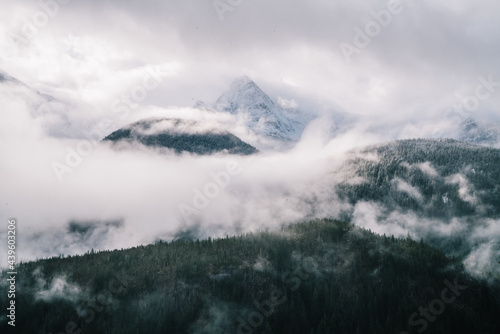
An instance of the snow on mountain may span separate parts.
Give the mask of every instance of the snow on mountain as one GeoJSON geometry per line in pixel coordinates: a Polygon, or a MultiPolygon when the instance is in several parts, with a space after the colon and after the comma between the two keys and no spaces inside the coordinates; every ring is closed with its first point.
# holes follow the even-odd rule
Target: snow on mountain
{"type": "Polygon", "coordinates": [[[479,125],[475,120],[471,118],[467,118],[460,124],[459,129],[460,133],[458,139],[462,141],[480,144],[489,145],[493,145],[498,142],[499,136],[498,129],[490,128],[479,125]]]}
{"type": "Polygon", "coordinates": [[[440,132],[438,138],[450,138],[465,142],[486,146],[498,147],[500,136],[500,124],[493,122],[486,123],[476,120],[473,115],[467,112],[463,112],[459,113],[454,111],[447,111],[439,121],[441,125],[440,132]]]}
{"type": "Polygon", "coordinates": [[[230,113],[243,121],[249,129],[259,136],[269,137],[268,138],[291,142],[299,140],[302,133],[307,124],[311,119],[311,117],[304,117],[302,113],[298,110],[296,106],[289,106],[283,107],[276,103],[253,81],[245,75],[232,82],[229,89],[222,94],[212,106],[202,102],[197,102],[195,108],[230,113]]]}

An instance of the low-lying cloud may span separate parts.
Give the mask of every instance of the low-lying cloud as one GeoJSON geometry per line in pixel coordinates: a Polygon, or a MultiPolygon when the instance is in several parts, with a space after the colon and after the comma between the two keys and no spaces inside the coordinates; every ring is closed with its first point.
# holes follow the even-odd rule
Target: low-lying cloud
{"type": "MultiPolygon", "coordinates": [[[[295,147],[286,151],[263,150],[259,154],[244,157],[221,154],[208,156],[165,154],[138,144],[139,150],[127,149],[118,150],[106,143],[96,142],[80,164],[65,175],[60,183],[52,167],[54,160],[64,163],[69,148],[76,150],[84,135],[75,138],[55,136],[45,130],[45,122],[32,115],[33,103],[28,95],[12,98],[7,88],[2,98],[10,115],[0,124],[1,148],[6,158],[0,167],[1,175],[17,175],[3,180],[1,217],[5,218],[17,217],[19,259],[27,260],[63,254],[81,254],[91,250],[116,249],[151,243],[161,239],[219,237],[263,229],[279,228],[283,224],[316,218],[350,218],[357,225],[381,234],[404,237],[409,233],[413,238],[431,240],[459,235],[469,228],[467,222],[457,219],[450,221],[424,219],[411,212],[390,211],[378,202],[359,202],[353,205],[338,198],[335,190],[338,183],[362,184],[368,181],[360,176],[347,180],[341,166],[354,154],[353,149],[390,140],[392,135],[374,131],[362,123],[355,124],[332,136],[332,125],[327,116],[312,121],[295,147]],[[214,177],[227,169],[228,164],[235,164],[240,172],[231,176],[225,186],[219,186],[216,196],[206,190],[207,184],[215,184],[214,177]],[[208,202],[195,213],[186,217],[179,208],[182,204],[195,207],[194,201],[201,195],[208,202]]],[[[185,131],[202,131],[215,128],[233,133],[249,143],[258,143],[256,136],[230,115],[189,108],[169,108],[145,107],[139,116],[176,118],[185,120],[185,131]]],[[[494,220],[481,227],[473,230],[467,241],[465,252],[470,254],[465,263],[471,272],[478,273],[499,253],[493,241],[498,225],[494,220]]],[[[464,175],[457,174],[447,178],[448,182],[456,185],[463,200],[475,203],[474,192],[464,175]]],[[[419,189],[400,179],[395,179],[394,188],[418,200],[423,199],[419,189]]],[[[438,173],[429,162],[415,166],[431,177],[439,177],[438,173]]],[[[42,297],[56,294],[67,285],[58,284],[47,288],[42,297]]],[[[371,162],[380,161],[377,155],[368,153],[359,157],[371,162]]],[[[154,131],[163,131],[173,125],[158,123],[154,131]]],[[[106,135],[115,127],[108,126],[106,135]]]]}

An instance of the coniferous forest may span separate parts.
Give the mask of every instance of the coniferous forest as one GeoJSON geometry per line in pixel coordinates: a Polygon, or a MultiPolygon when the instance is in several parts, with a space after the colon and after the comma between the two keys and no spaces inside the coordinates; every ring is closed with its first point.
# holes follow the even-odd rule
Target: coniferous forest
{"type": "Polygon", "coordinates": [[[181,239],[128,249],[96,252],[92,250],[84,255],[52,258],[19,264],[18,273],[18,333],[290,333],[440,333],[498,333],[500,328],[500,290],[498,284],[478,280],[467,275],[460,260],[446,256],[439,250],[413,239],[381,236],[347,223],[331,220],[315,220],[283,227],[277,232],[265,231],[220,239],[194,240],[181,239]]]}

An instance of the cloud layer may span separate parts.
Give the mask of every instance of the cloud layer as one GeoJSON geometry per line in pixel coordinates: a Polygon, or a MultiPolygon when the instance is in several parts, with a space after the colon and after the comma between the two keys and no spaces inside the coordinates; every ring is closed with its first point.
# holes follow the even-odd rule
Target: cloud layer
{"type": "MultiPolygon", "coordinates": [[[[242,1],[221,15],[210,1],[66,1],[46,0],[38,2],[23,0],[14,2],[1,1],[0,24],[0,68],[30,86],[0,83],[0,148],[4,158],[1,164],[0,219],[18,218],[20,258],[31,259],[63,253],[77,254],[92,248],[119,248],[175,237],[181,231],[196,229],[200,235],[221,236],[316,217],[334,217],[351,208],[359,224],[388,234],[405,235],[408,230],[396,223],[398,216],[381,226],[375,218],[381,209],[367,202],[352,208],[335,197],[331,188],[339,181],[331,171],[340,166],[348,149],[397,138],[433,137],[454,131],[452,121],[439,119],[461,104],[464,114],[485,121],[500,121],[500,74],[497,64],[500,53],[500,3],[490,0],[473,3],[462,1],[401,1],[388,23],[378,23],[392,2],[380,0],[304,1],[242,1]],[[219,125],[253,145],[259,140],[228,115],[207,114],[191,108],[198,99],[213,103],[235,77],[249,74],[278,104],[310,110],[323,116],[310,124],[297,146],[288,153],[263,153],[255,158],[235,158],[242,172],[231,177],[229,184],[187,221],[178,209],[180,204],[194,206],[193,201],[213,180],[212,175],[227,170],[228,157],[163,156],[149,150],[117,151],[103,144],[86,146],[81,140],[90,136],[94,142],[118,128],[141,118],[166,115],[202,121],[205,126],[219,125]],[[331,140],[331,114],[345,111],[353,122],[331,140]],[[356,43],[360,31],[366,35],[373,21],[381,27],[377,33],[370,32],[369,44],[360,48],[356,43]],[[54,175],[54,161],[75,166],[65,170],[63,183],[54,175]],[[344,42],[359,49],[348,62],[340,46],[344,42]],[[73,156],[75,151],[86,152],[80,161],[73,156]],[[491,77],[489,86],[483,82],[491,77]]],[[[475,201],[471,190],[461,175],[449,179],[460,187],[464,200],[475,201]]],[[[401,180],[394,186],[418,199],[419,191],[401,180]]],[[[492,248],[478,245],[476,259],[482,259],[492,248]]],[[[419,167],[431,176],[436,172],[428,165],[419,167]]],[[[410,226],[416,217],[404,216],[410,226]]]]}
{"type": "MultiPolygon", "coordinates": [[[[465,97],[474,93],[480,76],[486,77],[491,74],[496,81],[500,81],[500,74],[496,65],[500,50],[498,14],[500,5],[492,0],[474,4],[461,1],[452,4],[445,1],[397,1],[400,13],[391,17],[390,22],[382,25],[379,33],[347,63],[340,46],[344,42],[355,46],[356,28],[364,32],[388,8],[391,1],[378,0],[337,1],[333,3],[322,1],[244,1],[224,14],[224,21],[220,20],[212,1],[197,0],[189,1],[174,0],[167,3],[152,1],[71,1],[59,7],[57,13],[45,21],[35,20],[44,9],[39,3],[26,0],[3,4],[0,48],[5,50],[0,57],[0,66],[26,82],[35,82],[47,90],[64,91],[106,110],[114,96],[126,92],[142,78],[145,67],[151,64],[162,64],[169,67],[171,74],[144,102],[162,106],[176,105],[187,106],[197,100],[213,101],[235,76],[246,74],[262,84],[264,89],[287,99],[300,92],[305,100],[323,101],[327,105],[336,105],[347,111],[368,116],[384,116],[396,119],[435,115],[457,103],[456,92],[465,97]],[[28,35],[30,24],[36,28],[36,33],[28,35]]],[[[494,94],[473,112],[477,117],[498,119],[497,108],[500,94],[494,94]]]]}

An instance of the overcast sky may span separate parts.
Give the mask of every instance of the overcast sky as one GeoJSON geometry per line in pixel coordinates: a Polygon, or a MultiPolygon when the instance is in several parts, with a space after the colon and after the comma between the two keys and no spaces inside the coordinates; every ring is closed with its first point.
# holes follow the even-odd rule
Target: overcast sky
{"type": "MultiPolygon", "coordinates": [[[[69,0],[14,1],[0,0],[0,69],[38,91],[53,96],[57,100],[48,102],[34,92],[18,86],[0,85],[0,147],[3,160],[0,164],[0,219],[15,217],[22,221],[24,239],[32,245],[24,248],[24,258],[85,251],[90,247],[103,248],[126,247],[168,236],[184,224],[177,209],[178,203],[193,201],[193,188],[205,186],[211,174],[225,169],[227,158],[186,158],[160,157],[150,152],[117,153],[104,146],[95,147],[91,155],[60,184],[50,166],[53,161],[64,162],[68,147],[75,148],[77,137],[97,119],[113,118],[115,127],[167,108],[190,107],[198,100],[214,102],[236,77],[247,75],[274,99],[294,100],[301,108],[352,113],[367,119],[404,122],[440,117],[463,97],[474,96],[480,83],[481,102],[469,114],[480,120],[500,120],[500,66],[500,2],[493,0],[466,1],[406,0],[397,1],[367,0],[171,0],[165,1],[111,0],[69,0]],[[121,97],[146,84],[149,88],[146,97],[134,105],[132,118],[119,118],[114,109],[123,105],[121,97]],[[89,236],[66,234],[71,220],[96,223],[95,231],[89,236]],[[44,123],[32,113],[41,104],[70,115],[70,119],[44,117],[44,123]],[[484,80],[494,81],[484,88],[484,80]]],[[[379,137],[354,130],[326,145],[321,136],[329,125],[319,119],[308,129],[300,145],[288,155],[267,156],[254,162],[239,161],[247,170],[202,215],[209,226],[220,225],[219,235],[270,222],[294,221],[311,212],[306,206],[312,198],[325,200],[325,206],[315,209],[315,215],[324,217],[338,213],[343,204],[332,205],[324,180],[327,170],[342,160],[335,155],[354,146],[380,141],[379,137]]],[[[410,137],[418,130],[408,127],[410,137]]]]}
{"type": "MultiPolygon", "coordinates": [[[[336,107],[347,112],[368,115],[389,115],[393,118],[436,114],[456,103],[456,91],[466,96],[473,94],[480,75],[500,81],[498,62],[500,54],[500,2],[492,0],[468,1],[403,0],[399,1],[365,0],[310,1],[296,0],[232,0],[106,1],[63,1],[52,18],[43,14],[43,6],[37,1],[2,1],[0,36],[0,67],[14,76],[43,90],[65,90],[93,105],[106,106],[117,94],[125,92],[140,80],[146,66],[154,65],[169,69],[169,76],[159,88],[150,93],[145,103],[163,106],[175,105],[190,106],[197,100],[215,100],[235,77],[245,74],[251,77],[275,98],[279,95],[300,96],[336,107]],[[370,28],[369,44],[347,58],[340,46],[344,43],[356,46],[354,40],[356,27],[363,31],[370,28]],[[382,26],[373,25],[374,14],[392,9],[390,16],[382,26]],[[31,34],[30,23],[39,31],[31,34]]],[[[497,115],[500,93],[481,103],[478,118],[497,115]]]]}

